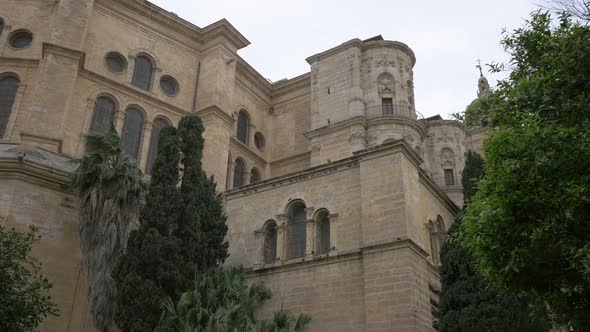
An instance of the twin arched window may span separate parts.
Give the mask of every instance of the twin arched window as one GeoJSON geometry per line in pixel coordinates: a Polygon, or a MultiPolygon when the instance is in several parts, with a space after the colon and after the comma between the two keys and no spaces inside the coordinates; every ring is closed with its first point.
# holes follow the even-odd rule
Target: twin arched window
{"type": "Polygon", "coordinates": [[[5,76],[0,79],[0,139],[3,137],[7,128],[14,102],[16,98],[18,87],[20,83],[19,79],[13,76],[5,76]]]}
{"type": "Polygon", "coordinates": [[[149,91],[151,88],[152,82],[152,78],[154,67],[153,60],[146,55],[138,55],[135,60],[135,64],[133,76],[132,80],[132,84],[139,88],[149,91]]]}
{"type": "Polygon", "coordinates": [[[245,144],[248,144],[249,128],[249,117],[245,111],[240,111],[238,115],[237,128],[237,136],[238,140],[245,144]]]}
{"type": "Polygon", "coordinates": [[[146,168],[146,174],[151,175],[152,168],[157,155],[158,147],[158,142],[159,134],[162,129],[171,125],[170,122],[162,118],[158,118],[153,122],[153,126],[150,139],[150,143],[146,168]]]}
{"type": "Polygon", "coordinates": [[[264,246],[263,250],[264,258],[264,263],[267,264],[273,263],[277,258],[277,226],[274,221],[270,221],[265,225],[264,230],[264,246]]]}
{"type": "Polygon", "coordinates": [[[330,219],[328,211],[324,211],[319,215],[318,228],[318,254],[328,254],[331,248],[330,239],[330,219]]]}
{"type": "Polygon", "coordinates": [[[106,96],[101,96],[97,98],[94,109],[90,129],[90,133],[104,133],[109,127],[112,124],[116,110],[116,105],[115,101],[111,98],[106,96]]]}
{"type": "Polygon", "coordinates": [[[137,160],[138,158],[140,149],[144,120],[143,112],[135,107],[131,107],[126,110],[125,117],[122,134],[122,145],[123,151],[132,157],[137,160]]]}

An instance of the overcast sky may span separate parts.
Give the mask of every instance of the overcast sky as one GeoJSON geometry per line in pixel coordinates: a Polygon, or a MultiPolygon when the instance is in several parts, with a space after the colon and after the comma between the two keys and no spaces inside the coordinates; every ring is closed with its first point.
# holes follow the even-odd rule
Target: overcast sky
{"type": "MultiPolygon", "coordinates": [[[[522,26],[529,13],[537,8],[535,0],[495,0],[491,1],[471,0],[402,0],[241,0],[149,0],[159,6],[174,13],[202,28],[224,17],[228,20],[252,43],[238,53],[265,77],[273,81],[295,77],[310,70],[305,58],[354,38],[364,39],[380,34],[387,40],[396,40],[407,44],[415,52],[417,60],[414,70],[415,98],[417,109],[425,116],[440,114],[447,119],[451,112],[462,111],[476,96],[478,72],[475,67],[478,57],[485,63],[506,61],[505,53],[499,43],[503,27],[509,30],[522,26]]],[[[486,74],[492,86],[504,76],[486,74]]]]}

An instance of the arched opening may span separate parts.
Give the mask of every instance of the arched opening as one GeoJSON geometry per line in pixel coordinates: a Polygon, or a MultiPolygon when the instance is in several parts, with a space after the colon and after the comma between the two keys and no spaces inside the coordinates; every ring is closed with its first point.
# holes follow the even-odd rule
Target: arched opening
{"type": "Polygon", "coordinates": [[[256,168],[252,168],[250,176],[250,184],[258,182],[261,180],[261,176],[259,171],[256,168]]]}
{"type": "Polygon", "coordinates": [[[7,128],[10,117],[17,93],[20,82],[18,78],[14,76],[4,76],[0,78],[0,138],[4,137],[5,132],[7,128]]]}
{"type": "Polygon", "coordinates": [[[249,126],[249,117],[247,113],[243,110],[241,111],[240,111],[238,115],[237,128],[237,136],[238,140],[245,144],[248,144],[249,126]]]}
{"type": "Polygon", "coordinates": [[[277,224],[273,221],[268,221],[264,228],[264,263],[267,264],[274,263],[277,258],[277,224]]]}
{"type": "Polygon", "coordinates": [[[429,221],[428,227],[429,229],[429,233],[431,248],[431,255],[432,259],[435,264],[440,264],[440,256],[442,245],[444,242],[446,235],[446,231],[442,217],[439,214],[436,221],[429,221]]]}
{"type": "Polygon", "coordinates": [[[116,109],[116,103],[112,97],[106,96],[99,96],[96,100],[95,106],[93,112],[90,128],[90,133],[103,133],[108,130],[113,121],[115,115],[116,109]]]}
{"type": "Polygon", "coordinates": [[[122,148],[124,152],[135,159],[138,159],[140,148],[143,128],[144,120],[143,112],[135,107],[131,107],[126,110],[124,123],[122,135],[122,148]]]}
{"type": "Polygon", "coordinates": [[[150,138],[150,143],[146,168],[146,174],[151,175],[151,173],[155,159],[156,159],[158,150],[158,142],[159,134],[162,129],[171,125],[169,121],[163,118],[158,118],[153,122],[153,126],[150,138]]]}
{"type": "Polygon", "coordinates": [[[135,64],[132,82],[133,85],[144,90],[148,91],[151,89],[153,72],[154,68],[154,63],[152,59],[146,55],[138,55],[135,60],[135,64]]]}
{"type": "Polygon", "coordinates": [[[240,186],[244,185],[244,179],[245,169],[246,169],[244,161],[239,158],[235,160],[234,168],[233,187],[234,188],[240,187],[240,186]]]}
{"type": "Polygon", "coordinates": [[[288,259],[304,257],[306,253],[306,235],[307,231],[306,214],[306,207],[303,202],[296,202],[289,208],[287,229],[288,241],[288,259]]]}
{"type": "Polygon", "coordinates": [[[329,211],[325,210],[318,214],[317,223],[318,221],[318,254],[325,254],[329,253],[331,249],[330,234],[331,230],[330,229],[330,222],[329,211]]]}

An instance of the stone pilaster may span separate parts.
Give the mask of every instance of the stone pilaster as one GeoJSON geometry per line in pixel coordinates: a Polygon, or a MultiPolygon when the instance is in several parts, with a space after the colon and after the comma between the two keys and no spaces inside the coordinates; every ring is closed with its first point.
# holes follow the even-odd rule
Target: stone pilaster
{"type": "Polygon", "coordinates": [[[287,258],[287,238],[286,229],[288,218],[286,214],[281,214],[276,216],[278,224],[277,229],[277,261],[285,261],[287,258]]]}
{"type": "Polygon", "coordinates": [[[145,120],[144,125],[140,147],[139,164],[140,170],[145,173],[146,169],[148,153],[151,139],[151,133],[153,126],[152,122],[145,120]]]}

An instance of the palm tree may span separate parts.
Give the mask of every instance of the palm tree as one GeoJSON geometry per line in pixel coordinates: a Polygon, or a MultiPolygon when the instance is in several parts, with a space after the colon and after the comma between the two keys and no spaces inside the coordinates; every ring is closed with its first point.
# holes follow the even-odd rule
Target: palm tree
{"type": "Polygon", "coordinates": [[[73,176],[72,187],[80,194],[79,229],[82,258],[88,280],[88,296],[95,327],[102,332],[108,331],[114,316],[114,301],[116,293],[115,283],[111,275],[112,269],[125,249],[129,233],[129,225],[140,206],[144,188],[143,175],[132,158],[122,152],[120,139],[113,125],[104,133],[93,133],[85,137],[85,152],[82,158],[78,161],[79,165],[73,176]]]}

